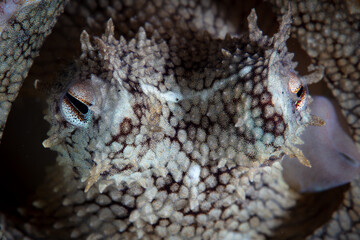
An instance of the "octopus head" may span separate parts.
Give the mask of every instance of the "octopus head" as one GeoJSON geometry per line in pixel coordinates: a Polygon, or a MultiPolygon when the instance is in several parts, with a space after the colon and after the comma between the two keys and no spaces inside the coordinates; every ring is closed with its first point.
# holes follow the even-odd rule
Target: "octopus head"
{"type": "Polygon", "coordinates": [[[74,169],[88,182],[86,192],[102,176],[114,180],[117,184],[139,182],[142,187],[151,183],[150,176],[163,177],[171,175],[175,182],[180,182],[191,166],[198,170],[200,166],[230,167],[235,165],[246,168],[256,168],[271,158],[276,160],[284,153],[299,156],[302,152],[293,145],[300,142],[299,136],[305,126],[309,124],[311,118],[309,110],[306,106],[309,98],[304,78],[295,74],[295,65],[283,42],[289,36],[287,20],[281,25],[280,33],[272,40],[260,35],[259,30],[254,29],[255,12],[250,23],[250,45],[247,38],[228,38],[223,41],[216,39],[194,41],[200,50],[205,52],[208,63],[204,64],[203,58],[197,58],[198,52],[176,50],[189,48],[181,45],[183,41],[160,41],[153,37],[148,38],[144,29],[140,28],[135,38],[129,41],[122,37],[115,39],[113,23],[109,21],[103,36],[91,38],[85,31],[81,35],[82,54],[78,61],[75,80],[56,101],[60,103],[56,116],[62,121],[56,121],[49,133],[50,137],[43,145],[60,152],[58,162],[65,162],[74,169]],[[194,64],[188,64],[194,58],[194,64]]]}

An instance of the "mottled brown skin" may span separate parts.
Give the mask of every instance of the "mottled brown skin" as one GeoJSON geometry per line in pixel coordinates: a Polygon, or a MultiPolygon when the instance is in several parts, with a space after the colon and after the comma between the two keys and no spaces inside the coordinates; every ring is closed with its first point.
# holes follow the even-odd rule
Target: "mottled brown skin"
{"type": "MultiPolygon", "coordinates": [[[[144,199],[137,197],[144,194],[145,188],[134,184],[132,188],[121,186],[120,188],[102,177],[85,193],[86,184],[79,181],[80,175],[71,169],[69,164],[62,169],[56,168],[50,172],[47,180],[48,184],[42,189],[44,193],[38,195],[40,200],[33,204],[41,210],[36,214],[24,210],[25,220],[32,219],[31,227],[24,229],[21,224],[16,226],[31,237],[50,236],[61,239],[89,237],[98,238],[135,238],[139,237],[157,238],[164,237],[170,234],[191,238],[195,236],[207,239],[232,237],[243,238],[249,237],[260,239],[273,235],[276,227],[286,224],[284,218],[299,196],[289,189],[283,181],[280,172],[276,167],[263,169],[255,174],[251,172],[244,174],[243,169],[235,167],[232,171],[205,167],[201,174],[201,183],[209,195],[206,199],[212,198],[227,209],[218,221],[212,221],[209,226],[207,217],[213,220],[219,217],[216,211],[205,214],[189,212],[185,217],[177,215],[169,220],[165,217],[150,225],[151,218],[140,221],[139,215],[146,216],[146,211],[149,207],[144,199]],[[126,216],[133,212],[131,224],[127,223],[126,216]],[[179,223],[188,222],[186,227],[178,227],[179,223]],[[241,188],[237,189],[232,188],[240,184],[241,188]],[[135,202],[136,198],[137,211],[134,211],[135,202]],[[233,213],[237,217],[230,217],[233,213]],[[118,233],[115,229],[122,229],[118,233]],[[231,229],[235,233],[228,233],[231,229]],[[216,186],[216,181],[221,183],[216,186]],[[237,204],[227,205],[232,202],[237,204]],[[68,215],[69,212],[77,213],[68,215]]],[[[176,200],[177,195],[185,194],[180,189],[181,185],[169,177],[165,177],[156,183],[163,195],[168,195],[176,200]]],[[[129,32],[128,39],[133,38],[140,24],[136,21],[131,24],[120,24],[116,28],[123,28],[124,32],[129,32]]],[[[12,229],[10,224],[8,237],[20,238],[21,234],[12,229]]],[[[211,31],[211,36],[224,37],[216,27],[211,31]]],[[[349,192],[346,198],[350,198],[357,194],[349,192]]],[[[357,206],[350,202],[349,208],[353,209],[357,206]]],[[[104,169],[108,171],[104,176],[110,173],[109,169],[104,169]]],[[[318,226],[307,226],[311,229],[318,226]]],[[[78,7],[88,9],[86,6],[78,7]]],[[[151,197],[151,192],[146,195],[151,197]]],[[[129,17],[133,12],[129,11],[129,17]]],[[[235,31],[230,28],[229,32],[235,31]]],[[[160,200],[153,205],[159,204],[160,200]]],[[[299,228],[295,227],[295,232],[299,228]]],[[[100,10],[97,8],[92,11],[100,10]]]]}
{"type": "MultiPolygon", "coordinates": [[[[49,133],[50,138],[43,145],[60,152],[59,162],[68,166],[65,170],[67,178],[81,178],[87,181],[86,185],[77,183],[75,189],[71,190],[64,186],[69,192],[59,195],[54,203],[49,203],[44,197],[36,202],[36,206],[45,210],[47,219],[56,212],[76,212],[76,216],[55,216],[54,223],[60,230],[48,229],[45,233],[50,236],[57,235],[59,231],[76,238],[83,236],[117,238],[163,238],[167,236],[206,239],[235,236],[240,237],[260,237],[270,234],[272,228],[279,224],[273,215],[283,215],[274,202],[279,202],[283,206],[290,206],[295,202],[291,199],[284,200],[287,196],[266,187],[253,189],[250,178],[244,168],[261,163],[263,151],[251,156],[253,133],[262,137],[262,130],[250,131],[252,127],[243,128],[238,119],[249,110],[243,102],[253,99],[251,113],[246,120],[252,123],[253,115],[258,125],[264,124],[264,131],[273,129],[275,137],[269,132],[269,150],[276,138],[286,139],[284,121],[274,110],[269,98],[267,75],[271,70],[269,59],[276,48],[285,66],[278,65],[285,72],[294,65],[284,43],[288,35],[289,15],[285,17],[278,34],[272,39],[263,36],[254,22],[256,17],[253,12],[249,17],[250,37],[219,39],[202,31],[201,24],[198,31],[191,30],[197,22],[195,17],[189,17],[188,22],[176,18],[165,27],[168,31],[159,32],[156,18],[147,24],[148,34],[141,27],[135,37],[127,42],[123,36],[118,40],[113,37],[116,30],[110,21],[102,38],[90,38],[86,32],[81,35],[82,54],[78,62],[78,69],[71,75],[71,79],[98,89],[102,85],[102,91],[95,92],[101,99],[98,106],[100,114],[94,112],[94,122],[86,129],[75,128],[65,121],[58,110],[59,93],[49,100],[51,108],[47,118],[53,125],[49,133]],[[164,100],[165,94],[175,90],[178,83],[181,95],[180,100],[164,100]],[[232,149],[243,148],[241,158],[235,158],[236,152],[232,149]],[[160,89],[162,93],[146,93],[150,88],[160,89]],[[172,25],[178,24],[183,27],[171,33],[172,25]],[[253,195],[256,199],[253,203],[246,198],[253,195]],[[257,199],[256,194],[263,194],[265,199],[257,199]],[[266,204],[269,209],[258,212],[254,209],[263,209],[266,204]],[[258,117],[262,110],[265,117],[258,117]],[[270,123],[263,124],[263,118],[270,123]],[[70,226],[68,234],[65,226],[70,226]]],[[[254,178],[260,184],[276,181],[279,172],[273,167],[268,175],[261,170],[254,178]]],[[[32,217],[33,228],[44,229],[38,217],[32,217]]],[[[178,6],[178,11],[194,11],[191,5],[178,6]]],[[[176,9],[173,1],[163,8],[176,9]]],[[[199,4],[200,9],[208,8],[199,4]]],[[[287,186],[279,184],[279,188],[287,186]]]]}

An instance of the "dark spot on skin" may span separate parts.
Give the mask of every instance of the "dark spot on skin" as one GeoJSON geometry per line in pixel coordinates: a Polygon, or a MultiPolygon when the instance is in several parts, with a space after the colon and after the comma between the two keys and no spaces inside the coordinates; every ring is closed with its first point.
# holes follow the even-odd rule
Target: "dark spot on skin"
{"type": "Polygon", "coordinates": [[[79,170],[78,171],[77,167],[73,167],[74,174],[75,173],[78,177],[80,175],[79,170]]]}
{"type": "Polygon", "coordinates": [[[142,106],[140,104],[136,104],[133,106],[133,110],[137,117],[140,118],[141,118],[142,114],[143,116],[142,110],[142,106]]]}
{"type": "Polygon", "coordinates": [[[120,123],[120,134],[123,135],[127,135],[131,132],[133,127],[131,123],[131,119],[127,118],[123,118],[125,119],[120,123]]]}

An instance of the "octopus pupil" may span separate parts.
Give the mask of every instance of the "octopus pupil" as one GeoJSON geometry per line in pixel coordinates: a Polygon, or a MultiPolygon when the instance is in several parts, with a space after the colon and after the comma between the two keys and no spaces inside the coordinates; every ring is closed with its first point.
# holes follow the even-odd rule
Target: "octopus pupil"
{"type": "Polygon", "coordinates": [[[297,97],[301,98],[300,97],[302,96],[303,92],[303,87],[302,85],[297,93],[296,92],[297,97]]]}
{"type": "Polygon", "coordinates": [[[83,114],[85,115],[88,111],[89,110],[87,105],[86,105],[71,95],[72,94],[66,93],[66,95],[65,95],[74,107],[83,114]]]}

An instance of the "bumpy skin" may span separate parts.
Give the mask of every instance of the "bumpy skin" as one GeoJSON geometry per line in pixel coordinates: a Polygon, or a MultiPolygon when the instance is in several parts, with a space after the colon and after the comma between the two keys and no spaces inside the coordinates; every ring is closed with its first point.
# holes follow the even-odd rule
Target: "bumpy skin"
{"type": "MultiPolygon", "coordinates": [[[[293,35],[298,40],[302,47],[308,54],[316,65],[325,66],[325,79],[329,88],[338,101],[346,118],[353,137],[359,144],[360,135],[359,126],[359,109],[360,100],[359,96],[360,58],[360,35],[359,30],[360,26],[359,1],[290,1],[293,9],[294,15],[293,35]]],[[[322,239],[326,238],[345,239],[357,239],[360,234],[359,221],[359,213],[360,200],[359,191],[360,187],[359,180],[352,181],[350,190],[345,194],[345,198],[339,210],[334,213],[331,220],[324,226],[317,231],[310,239],[322,239]]],[[[278,1],[274,0],[269,2],[275,3],[279,16],[286,11],[285,7],[289,1],[278,1]]]]}
{"type": "MultiPolygon", "coordinates": [[[[1,140],[7,117],[10,111],[12,102],[14,101],[25,78],[33,62],[33,58],[37,56],[44,40],[50,33],[58,17],[63,11],[66,0],[45,1],[38,1],[32,4],[18,7],[17,11],[7,17],[13,16],[6,21],[7,18],[1,18],[0,27],[0,60],[1,64],[0,69],[0,142],[1,140]]],[[[0,16],[5,14],[0,11],[0,16]]],[[[19,5],[23,1],[17,1],[19,5]]],[[[4,5],[0,7],[7,8],[4,5]]]]}
{"type": "MultiPolygon", "coordinates": [[[[109,15],[114,17],[116,29],[124,38],[113,37],[113,28],[110,23],[102,39],[91,38],[84,32],[81,37],[82,55],[62,79],[62,90],[66,91],[69,83],[75,81],[93,88],[97,101],[93,108],[94,118],[88,129],[75,128],[64,120],[58,105],[63,92],[56,92],[49,101],[51,107],[46,119],[53,124],[49,133],[50,138],[43,144],[61,153],[58,159],[60,166],[49,171],[47,183],[40,191],[38,198],[33,204],[39,211],[29,208],[21,210],[25,224],[15,224],[18,229],[34,238],[60,239],[79,238],[99,239],[103,238],[120,239],[148,238],[157,239],[169,237],[177,238],[218,239],[259,239],[275,235],[276,239],[286,236],[287,229],[296,236],[300,231],[305,236],[323,223],[310,224],[297,224],[292,228],[290,219],[286,218],[299,196],[288,188],[283,181],[278,163],[249,172],[248,167],[257,166],[276,151],[294,152],[293,148],[289,150],[303,123],[309,121],[306,110],[295,114],[295,120],[281,112],[277,121],[270,115],[269,119],[265,116],[261,102],[262,96],[269,92],[269,82],[280,78],[268,78],[272,63],[285,80],[278,88],[287,92],[287,73],[295,66],[287,53],[285,44],[290,18],[285,18],[279,32],[274,41],[261,35],[255,24],[255,14],[250,15],[250,36],[223,38],[226,32],[234,33],[236,29],[231,23],[224,29],[220,5],[213,3],[209,6],[191,2],[175,7],[171,4],[152,2],[146,12],[142,7],[143,2],[134,7],[128,2],[121,4],[89,1],[88,5],[79,7],[88,15],[87,21],[92,29],[101,28],[109,15]],[[271,152],[246,153],[237,161],[231,148],[255,148],[253,142],[260,133],[250,126],[264,125],[266,121],[273,123],[274,127],[285,126],[277,137],[283,138],[285,148],[277,147],[274,141],[271,152]],[[247,119],[252,131],[245,132],[239,119],[242,112],[250,112],[247,119]],[[260,91],[256,94],[255,81],[259,75],[260,91]],[[250,111],[241,95],[246,99],[251,98],[250,111]],[[256,107],[260,107],[260,117],[256,118],[256,107]],[[224,114],[234,117],[229,119],[218,117],[224,114]],[[91,15],[101,9],[106,9],[99,15],[91,15]],[[271,56],[278,56],[279,61],[271,61],[271,56]],[[228,101],[230,96],[239,102],[228,101]],[[246,83],[253,88],[246,91],[246,83]],[[198,83],[191,78],[202,79],[198,83]],[[298,225],[306,225],[304,231],[298,225]]],[[[317,198],[295,218],[301,223],[306,222],[306,213],[316,205],[317,198]]],[[[21,233],[8,225],[8,237],[20,238],[21,233]]],[[[280,102],[293,106],[294,102],[285,96],[279,98],[280,102]]]]}
{"type": "MultiPolygon", "coordinates": [[[[249,17],[250,36],[218,38],[217,34],[210,35],[205,26],[196,26],[207,6],[197,3],[200,12],[196,16],[191,5],[180,6],[171,1],[160,6],[168,11],[160,13],[140,28],[134,38],[127,42],[123,36],[116,40],[112,20],[107,23],[105,34],[100,38],[90,38],[86,31],[81,34],[82,55],[73,68],[70,81],[88,86],[93,89],[95,104],[90,108],[93,112],[93,120],[86,129],[73,126],[65,121],[58,104],[62,91],[50,100],[50,111],[47,117],[52,126],[44,145],[59,152],[58,163],[67,166],[65,174],[68,178],[78,178],[85,181],[60,201],[63,205],[56,208],[58,213],[70,208],[77,216],[66,216],[67,224],[61,217],[54,222],[58,229],[72,225],[71,237],[83,236],[123,238],[160,238],[168,236],[191,238],[216,239],[223,236],[253,237],[270,234],[277,223],[274,219],[277,211],[264,210],[257,213],[245,210],[243,205],[255,204],[246,200],[246,192],[252,188],[246,175],[249,167],[257,167],[271,158],[275,159],[282,153],[298,153],[293,145],[302,129],[312,119],[307,109],[297,110],[288,90],[289,74],[296,71],[285,44],[289,34],[290,14],[285,15],[278,33],[272,39],[262,35],[256,24],[256,16],[253,11],[249,17]],[[190,13],[188,20],[161,16],[173,11],[182,11],[186,9],[190,13]],[[76,205],[88,201],[80,207],[76,205]]],[[[37,203],[42,208],[47,209],[52,206],[44,199],[37,203]]],[[[144,7],[140,5],[127,5],[127,11],[134,10],[144,7]]],[[[148,5],[144,13],[150,15],[157,11],[148,5]]],[[[259,209],[271,203],[259,199],[259,209]]],[[[270,197],[282,202],[282,195],[270,197]]],[[[261,169],[259,176],[264,184],[263,174],[261,169]]],[[[293,204],[293,200],[280,205],[293,204]]],[[[50,235],[55,234],[52,230],[48,230],[50,235]]]]}
{"type": "Polygon", "coordinates": [[[293,7],[294,22],[292,27],[294,36],[311,58],[314,64],[325,67],[325,79],[328,85],[341,107],[350,127],[353,138],[358,142],[360,141],[359,116],[360,118],[360,100],[359,96],[360,90],[359,83],[360,73],[360,67],[359,63],[360,59],[360,22],[359,5],[358,1],[270,1],[278,5],[277,9],[280,15],[286,13],[287,5],[291,2],[293,7]]]}
{"type": "MultiPolygon", "coordinates": [[[[223,237],[262,237],[271,235],[273,230],[283,222],[277,217],[285,215],[285,210],[294,205],[297,195],[288,190],[281,177],[278,167],[263,167],[256,173],[248,168],[255,168],[275,160],[283,153],[302,155],[293,144],[299,142],[298,135],[312,119],[307,108],[296,109],[295,101],[288,88],[289,76],[295,73],[295,66],[285,44],[289,34],[290,14],[284,16],[278,33],[272,38],[264,36],[257,26],[255,11],[249,15],[249,33],[240,37],[232,36],[222,37],[228,32],[215,23],[219,21],[208,3],[191,2],[179,5],[175,0],[160,4],[155,2],[129,4],[118,10],[120,34],[126,36],[115,39],[113,21],[107,23],[105,34],[100,38],[90,38],[86,31],[81,34],[82,55],[61,79],[62,89],[54,94],[49,101],[50,108],[47,118],[52,125],[49,138],[42,144],[59,152],[58,163],[65,167],[61,172],[54,170],[51,175],[46,195],[33,203],[40,209],[38,215],[24,209],[23,213],[30,223],[22,230],[33,237],[45,237],[136,238],[161,238],[166,237],[216,239],[223,237]],[[65,121],[58,103],[72,82],[85,85],[92,90],[96,103],[89,109],[94,113],[88,128],[76,127],[65,121]],[[137,32],[133,38],[132,29],[137,32]]],[[[110,13],[120,6],[107,6],[110,13]]]]}

